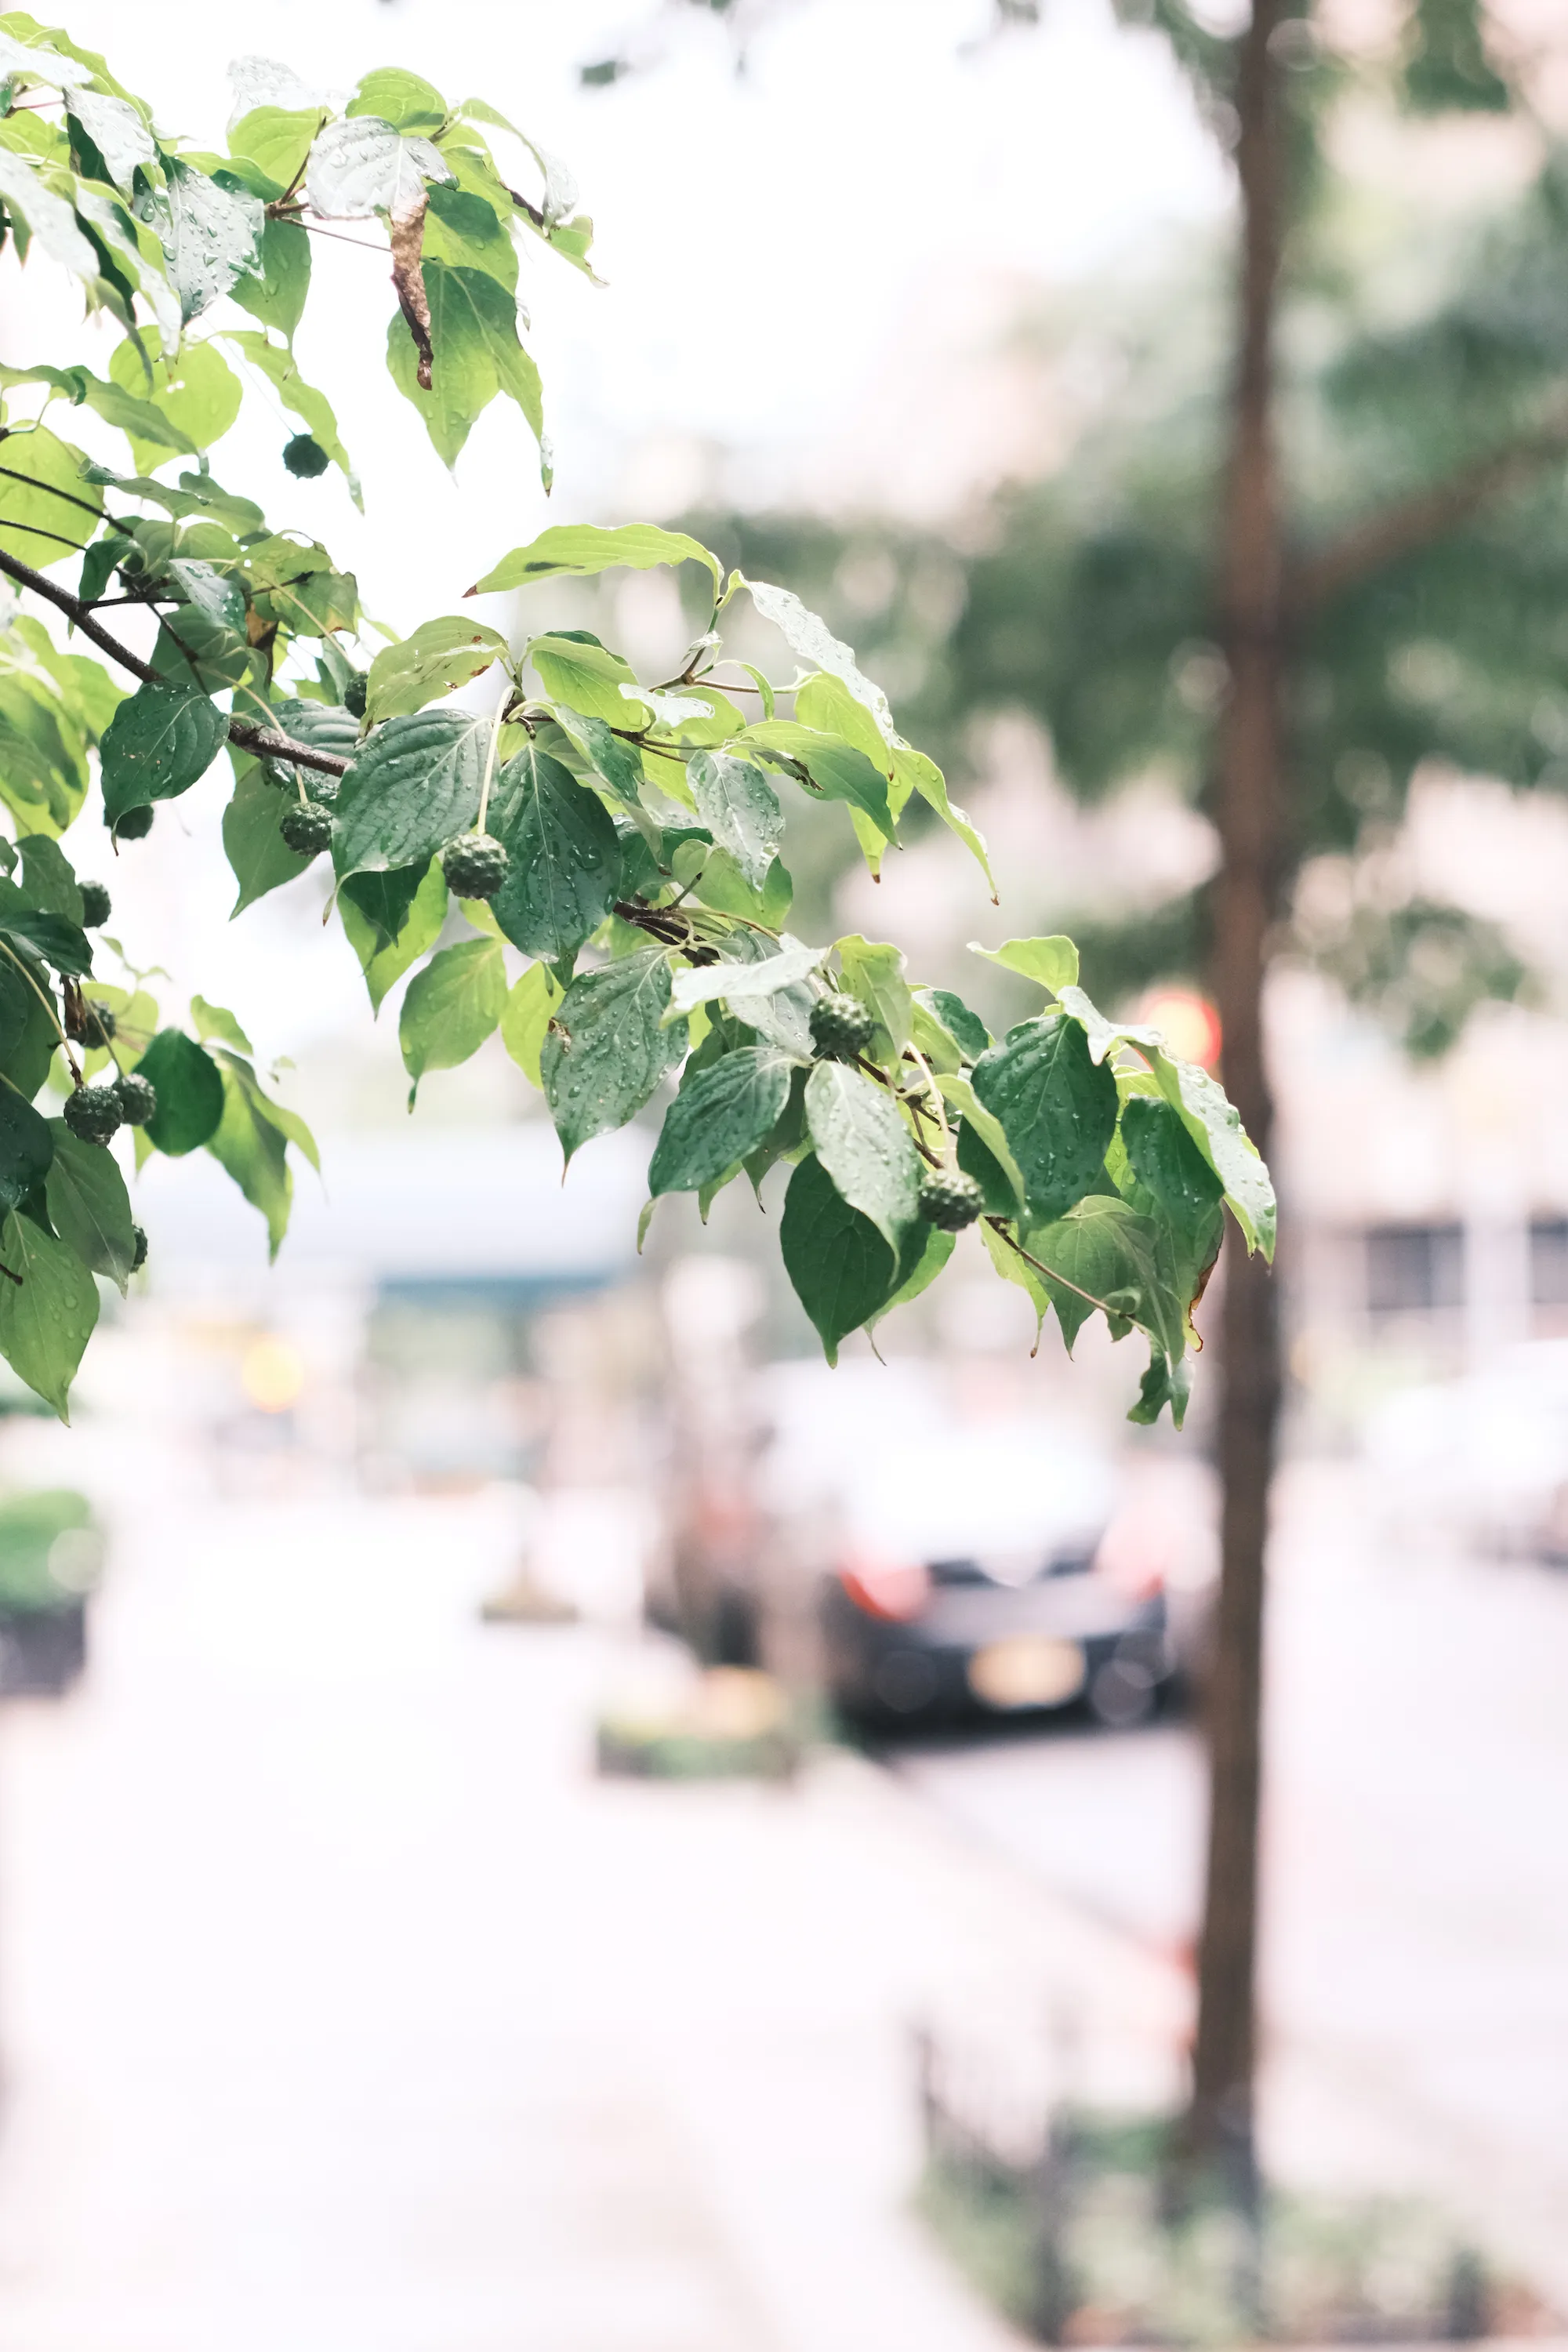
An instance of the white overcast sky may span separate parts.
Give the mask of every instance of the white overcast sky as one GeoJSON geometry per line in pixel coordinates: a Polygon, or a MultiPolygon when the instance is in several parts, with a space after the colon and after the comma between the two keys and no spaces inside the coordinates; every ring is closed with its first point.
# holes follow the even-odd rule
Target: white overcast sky
{"type": "MultiPolygon", "coordinates": [[[[288,425],[258,398],[213,460],[219,478],[264,499],[274,520],[318,532],[359,572],[367,608],[401,626],[452,606],[479,570],[554,519],[626,520],[629,453],[648,436],[685,433],[762,460],[773,479],[809,479],[811,457],[866,401],[890,349],[921,351],[922,297],[973,269],[1062,283],[1225,205],[1227,179],[1159,44],[1115,30],[1107,0],[1047,0],[1045,29],[984,43],[990,0],[795,0],[757,42],[742,79],[725,30],[690,8],[658,15],[650,0],[279,0],[246,12],[205,0],[58,0],[58,14],[153,104],[163,129],[220,147],[229,108],[227,58],[247,48],[280,58],[313,82],[347,89],[370,65],[406,64],[454,99],[483,94],[571,164],[597,225],[602,292],[540,250],[524,269],[559,470],[548,507],[516,412],[495,404],[449,480],[386,375],[383,355],[391,301],[384,259],[317,238],[318,298],[299,339],[302,365],[332,398],[364,483],[367,516],[360,524],[337,478],[296,485],[277,463],[288,425]],[[664,59],[610,90],[584,90],[577,68],[654,27],[664,59]]],[[[174,928],[181,981],[244,1007],[266,1052],[288,1051],[363,1019],[360,982],[341,940],[273,900],[229,928],[216,823],[227,785],[220,762],[118,880],[147,952],[174,928]],[[285,935],[294,950],[283,973],[269,957],[285,935]]],[[[0,358],[93,354],[95,332],[57,273],[0,267],[0,358]]],[[[928,332],[940,353],[945,322],[933,305],[928,332]]]]}

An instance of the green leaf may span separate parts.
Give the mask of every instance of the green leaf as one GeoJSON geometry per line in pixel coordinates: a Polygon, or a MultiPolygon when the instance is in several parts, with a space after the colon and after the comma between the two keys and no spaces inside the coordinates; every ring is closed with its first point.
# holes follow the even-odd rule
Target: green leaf
{"type": "Polygon", "coordinates": [[[114,1281],[123,1295],[132,1269],[136,1245],[130,1202],[121,1171],[110,1150],[77,1138],[60,1118],[47,1123],[54,1151],[46,1183],[47,1206],[57,1234],[92,1271],[114,1281]]]}
{"type": "Polygon", "coordinates": [[[441,693],[449,692],[481,674],[508,648],[503,635],[483,625],[458,618],[442,618],[423,623],[408,638],[384,648],[375,657],[369,673],[365,717],[369,723],[417,711],[441,693]]]}
{"type": "Polygon", "coordinates": [[[1271,1261],[1277,1231],[1277,1202],[1269,1173],[1217,1081],[1197,1065],[1177,1061],[1166,1054],[1163,1034],[1153,1027],[1119,1025],[1106,1019],[1080,990],[1070,986],[1060,992],[1063,1008],[1083,1025],[1092,1056],[1100,1063],[1121,1043],[1130,1044],[1148,1061],[1162,1096],[1173,1106],[1205,1160],[1225,1185],[1225,1198],[1250,1250],[1258,1249],[1271,1261]]]}
{"type": "Polygon", "coordinates": [[[891,945],[873,944],[859,935],[848,935],[835,943],[840,961],[842,986],[872,1012],[887,1044],[879,1044],[878,1059],[899,1058],[913,1040],[913,996],[904,978],[905,957],[891,945]]]}
{"type": "Polygon", "coordinates": [[[541,960],[531,964],[510,991],[500,1023],[500,1034],[504,1049],[537,1088],[543,1089],[542,1057],[549,1024],[563,998],[563,992],[547,963],[541,960]]]}
{"type": "Polygon", "coordinates": [[[1011,1244],[1007,1237],[987,1222],[979,1226],[982,1241],[995,1271],[1005,1279],[1024,1290],[1033,1305],[1037,1316],[1036,1350],[1046,1318],[1051,1309],[1052,1301],[1042,1276],[1011,1244]]]}
{"type": "Polygon", "coordinates": [[[22,1097],[8,1086],[0,1085],[0,1210],[16,1210],[47,1175],[54,1151],[50,1125],[22,1097]]]}
{"type": "Polygon", "coordinates": [[[268,782],[259,762],[248,760],[236,762],[239,779],[221,821],[224,849],[239,887],[230,919],[268,892],[299,877],[311,862],[290,851],[279,830],[280,815],[288,802],[268,782]]]}
{"type": "Polygon", "coordinates": [[[39,677],[17,673],[0,677],[0,797],[16,813],[19,827],[29,830],[60,830],[71,822],[84,799],[87,781],[84,739],[68,716],[59,699],[39,677]]]}
{"type": "Polygon", "coordinates": [[[222,1101],[221,1117],[205,1147],[236,1183],[246,1199],[261,1213],[267,1223],[269,1259],[275,1259],[287,1229],[292,1199],[292,1173],[287,1162],[286,1135],[268,1114],[270,1108],[251,1074],[229,1063],[218,1073],[222,1101]]]}
{"type": "Polygon", "coordinates": [[[612,568],[645,569],[692,561],[704,564],[712,575],[716,593],[723,581],[720,560],[693,538],[645,523],[609,528],[584,525],[554,526],[505,556],[467,593],[470,594],[502,592],[548,578],[592,576],[612,568]]]}
{"type": "Polygon", "coordinates": [[[0,1227],[0,1261],[16,1280],[0,1278],[0,1351],[20,1378],[68,1423],[68,1389],[99,1316],[99,1295],[92,1273],[71,1247],[44,1232],[31,1218],[12,1212],[0,1227]]]}
{"type": "Polygon", "coordinates": [[[538,1057],[541,1078],[567,1162],[585,1140],[623,1126],[648,1099],[666,1073],[679,1061],[687,1043],[685,1024],[662,1025],[671,990],[668,951],[652,946],[615,961],[604,969],[574,977],[552,1017],[538,1057]]]}
{"type": "Polygon", "coordinates": [[[209,1003],[198,993],[190,999],[191,1018],[199,1036],[204,1041],[216,1039],[245,1055],[251,1055],[255,1050],[232,1012],[209,1003]]]}
{"type": "Polygon", "coordinates": [[[56,841],[42,834],[25,835],[18,845],[23,869],[25,897],[40,910],[57,914],[79,929],[83,918],[82,896],[71,866],[56,841]]]}
{"type": "Polygon", "coordinates": [[[648,1171],[649,1195],[702,1189],[758,1150],[774,1129],[788,1101],[794,1060],[773,1046],[737,1048],[687,1080],[668,1109],[648,1171]]]}
{"type": "Polygon", "coordinates": [[[10,881],[0,881],[0,933],[10,940],[26,943],[59,972],[79,976],[91,970],[92,950],[82,929],[59,915],[33,907],[23,891],[10,881]]]}
{"type": "Polygon", "coordinates": [[[1101,1171],[1117,1120],[1118,1098],[1112,1072],[1091,1060],[1087,1039],[1079,1023],[1060,1013],[1018,1025],[975,1063],[971,1079],[977,1101],[999,1119],[1025,1183],[1031,1218],[1041,1223],[1057,1217],[1089,1191],[1101,1171]]]}
{"type": "Polygon", "coordinates": [[[399,1024],[399,1040],[405,1064],[414,1082],[408,1103],[413,1108],[419,1080],[427,1070],[454,1067],[469,1058],[496,1028],[506,1003],[507,988],[503,952],[499,942],[480,937],[438,951],[413,979],[405,996],[399,1024]]]}
{"type": "Polygon", "coordinates": [[[912,1001],[912,1042],[936,1074],[956,1074],[984,1053],[993,1042],[984,1025],[957,996],[949,992],[916,988],[912,1001]]]}
{"type": "Polygon", "coordinates": [[[352,877],[340,887],[339,910],[345,932],[360,961],[374,1013],[397,979],[436,942],[444,924],[448,904],[447,887],[438,860],[432,858],[423,872],[417,866],[384,874],[365,873],[352,877]]]}
{"type": "Polygon", "coordinates": [[[196,688],[144,685],[119,706],[100,746],[101,779],[106,815],[111,824],[132,808],[178,796],[203,777],[227,736],[228,719],[196,688]]]}
{"type": "Polygon", "coordinates": [[[757,766],[728,754],[698,751],[688,762],[687,776],[700,815],[717,844],[729,853],[753,890],[762,889],[784,831],[784,817],[777,795],[757,766]]]}
{"type": "Polygon", "coordinates": [[[51,259],[90,285],[100,277],[100,258],[90,240],[84,235],[70,204],[46,184],[30,161],[5,146],[0,146],[0,195],[14,225],[24,224],[51,259]]]}
{"type": "Polygon", "coordinates": [[[1177,1224],[1195,1224],[1222,1200],[1225,1187],[1184,1127],[1176,1109],[1165,1099],[1135,1095],[1123,1105],[1120,1131],[1132,1173],[1177,1224]]]}
{"type": "Polygon", "coordinates": [[[179,297],[183,321],[188,322],[228,291],[238,278],[255,271],[265,214],[262,203],[239,185],[226,185],[175,156],[164,156],[164,186],[148,189],[134,205],[138,216],[153,227],[163,247],[169,278],[179,297]]]}
{"type": "Polygon", "coordinates": [[[84,455],[40,425],[9,430],[0,445],[0,549],[36,568],[46,571],[66,555],[79,551],[96,530],[102,513],[102,488],[83,476],[84,455]]]}
{"type": "Polygon", "coordinates": [[[333,861],[339,876],[423,864],[456,835],[471,828],[477,816],[492,721],[487,714],[426,711],[388,720],[370,736],[343,779],[334,812],[333,861]]]}
{"type": "Polygon", "coordinates": [[[937,1082],[944,1099],[963,1120],[958,1145],[959,1168],[977,1180],[985,1191],[987,1213],[1012,1217],[1026,1213],[1025,1179],[1008,1141],[1002,1121],[981,1102],[971,1081],[961,1074],[942,1074],[937,1082]]]}
{"type": "Polygon", "coordinates": [[[910,1265],[908,1248],[900,1258],[901,1281],[874,1318],[879,1322],[896,1307],[912,1301],[928,1288],[948,1263],[956,1245],[956,1234],[932,1226],[921,1225],[911,1237],[921,1244],[910,1265]]]}
{"type": "MultiPolygon", "coordinates": [[[[297,182],[322,120],[321,110],[316,107],[290,108],[267,104],[251,108],[228,129],[227,144],[231,156],[253,161],[279,195],[297,182]]],[[[266,257],[266,231],[282,224],[268,219],[262,233],[263,269],[266,257]]],[[[230,289],[237,299],[242,299],[237,286],[230,289]]],[[[296,230],[302,242],[308,242],[303,233],[296,230]]]]}
{"type": "Polygon", "coordinates": [[[1079,1200],[1061,1218],[1029,1231],[1026,1246],[1047,1269],[1047,1284],[1069,1349],[1087,1317],[1098,1305],[1113,1316],[1143,1326],[1170,1360],[1179,1360],[1184,1348],[1184,1302],[1177,1296],[1160,1260],[1156,1226],[1116,1195],[1094,1194],[1079,1200]]]}
{"type": "Polygon", "coordinates": [[[404,133],[439,131],[448,118],[446,102],[433,86],[420,77],[404,68],[381,68],[364,75],[344,110],[346,117],[369,116],[378,118],[404,133]]]}
{"type": "Polygon", "coordinates": [[[806,1120],[817,1159],[845,1200],[872,1222],[897,1255],[908,1228],[918,1219],[921,1165],[909,1129],[888,1092],[859,1072],[837,1062],[823,1062],[813,1068],[805,1088],[806,1120]]]}
{"type": "Polygon", "coordinates": [[[270,217],[265,223],[258,247],[258,267],[255,273],[239,277],[230,289],[231,299],[267,328],[279,331],[290,341],[303,314],[310,282],[310,236],[296,223],[270,217]]]}
{"type": "Polygon", "coordinates": [[[530,745],[502,766],[493,786],[489,824],[509,851],[509,871],[500,889],[489,902],[501,931],[525,953],[556,961],[571,955],[598,927],[614,902],[620,867],[619,839],[604,804],[561,763],[530,745]]]}
{"type": "Polygon", "coordinates": [[[375,115],[363,113],[330,123],[313,143],[305,184],[305,197],[311,210],[323,218],[369,218],[378,212],[389,215],[395,223],[413,219],[425,201],[425,181],[450,179],[450,168],[429,141],[421,135],[406,136],[375,115]]]}
{"type": "Polygon", "coordinates": [[[565,704],[575,713],[599,718],[610,725],[631,730],[648,725],[650,714],[647,705],[637,698],[636,673],[621,656],[595,643],[581,641],[561,633],[538,636],[527,646],[525,658],[534,666],[551,699],[565,704]],[[630,697],[622,693],[623,686],[634,689],[630,697]]]}
{"type": "Polygon", "coordinates": [[[889,1298],[899,1273],[897,1255],[875,1224],[845,1201],[815,1154],[808,1154],[795,1168],[787,1189],[780,1231],[781,1255],[795,1294],[820,1337],[830,1366],[836,1364],[841,1340],[873,1317],[889,1298]]]}
{"type": "Polygon", "coordinates": [[[0,956],[0,1070],[20,1097],[30,1102],[47,1077],[60,1033],[38,991],[47,983],[41,965],[35,975],[39,984],[36,988],[9,957],[0,956]]]}
{"type": "MultiPolygon", "coordinates": [[[[117,384],[171,423],[192,449],[209,449],[226,434],[240,411],[240,381],[212,343],[184,343],[175,359],[154,360],[151,382],[132,341],[115,343],[107,370],[117,384]]],[[[167,439],[140,434],[133,420],[124,425],[140,474],[167,459],[167,439]]]]}
{"type": "Polygon", "coordinates": [[[515,401],[541,445],[542,475],[548,488],[551,476],[543,432],[542,396],[537,367],[518,339],[518,311],[511,293],[486,270],[455,267],[432,257],[423,268],[434,354],[431,386],[427,392],[417,383],[417,353],[400,312],[389,324],[387,360],[395,383],[423,415],[433,444],[447,467],[454,465],[476,418],[499,391],[515,401]]]}
{"type": "Polygon", "coordinates": [[[865,754],[844,741],[796,722],[776,719],[753,722],[736,740],[736,750],[755,751],[774,765],[791,764],[804,771],[819,797],[845,802],[870,819],[885,841],[893,840],[896,827],[889,804],[888,778],[865,754]]]}
{"type": "Polygon", "coordinates": [[[1192,1373],[1190,1360],[1184,1357],[1173,1364],[1156,1348],[1151,1347],[1151,1360],[1142,1379],[1140,1397],[1126,1417],[1134,1423],[1152,1424],[1158,1421],[1162,1410],[1169,1404],[1174,1427],[1181,1430],[1191,1390],[1192,1373]]]}
{"type": "Polygon", "coordinates": [[[442,184],[428,189],[428,206],[423,227],[422,259],[476,268],[493,278],[514,298],[518,277],[517,249],[508,230],[485,197],[466,188],[442,184]]]}
{"type": "Polygon", "coordinates": [[[889,750],[899,741],[886,696],[859,668],[851,648],[833,636],[824,621],[791,592],[770,584],[748,581],[737,573],[736,579],[747,589],[759,614],[780,630],[794,652],[817,668],[840,681],[853,698],[868,713],[880,739],[889,750]]]}
{"type": "Polygon", "coordinates": [[[970,851],[984,874],[994,904],[997,893],[985,840],[963,808],[951,800],[944,778],[934,761],[899,740],[892,754],[894,805],[902,806],[911,790],[926,802],[970,851]]]}
{"type": "Polygon", "coordinates": [[[216,1130],[224,1112],[225,1097],[222,1077],[212,1059],[198,1044],[178,1030],[160,1030],[136,1065],[137,1071],[153,1084],[158,1097],[156,1112],[143,1129],[150,1143],[167,1156],[183,1156],[205,1144],[216,1130]]]}
{"type": "Polygon", "coordinates": [[[1004,969],[1036,982],[1054,996],[1078,981],[1079,951],[1070,939],[1061,936],[1045,938],[1011,940],[994,951],[971,941],[970,951],[1004,969]]]}

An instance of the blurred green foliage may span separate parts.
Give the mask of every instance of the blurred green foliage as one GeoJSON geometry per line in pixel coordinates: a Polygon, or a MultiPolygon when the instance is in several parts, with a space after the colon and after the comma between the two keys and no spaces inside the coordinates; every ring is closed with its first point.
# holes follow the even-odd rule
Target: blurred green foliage
{"type": "MultiPolygon", "coordinates": [[[[1381,910],[1361,902],[1342,936],[1291,933],[1293,877],[1315,855],[1376,850],[1398,824],[1415,771],[1429,763],[1548,792],[1568,787],[1568,161],[1521,120],[1518,176],[1467,209],[1427,201],[1441,160],[1416,152],[1402,190],[1385,167],[1375,189],[1329,167],[1337,110],[1378,108],[1390,142],[1427,137],[1412,114],[1494,112],[1510,102],[1473,0],[1420,0],[1389,59],[1335,57],[1305,10],[1284,25],[1296,188],[1279,342],[1280,440],[1300,593],[1289,643],[1289,857],[1279,878],[1282,943],[1310,956],[1422,1054],[1444,1050],[1483,996],[1517,996],[1525,977],[1517,951],[1494,927],[1421,895],[1381,910]],[[1391,523],[1379,560],[1318,596],[1312,573],[1382,515],[1391,523]]],[[[1003,711],[1027,713],[1048,736],[1062,782],[1087,801],[1154,771],[1201,806],[1214,719],[1226,690],[1212,604],[1216,497],[1231,369],[1223,247],[1159,257],[1134,285],[1108,280],[1043,325],[1052,360],[1111,388],[1085,412],[1068,455],[1047,478],[1002,488],[951,533],[916,530],[887,519],[708,513],[694,527],[743,564],[785,579],[858,644],[911,731],[962,779],[978,764],[982,721],[1003,711]]],[[[1098,996],[1203,973],[1207,919],[1202,892],[1118,927],[1066,911],[1084,944],[1086,981],[1098,996]]],[[[1125,1],[1123,17],[1162,29],[1219,129],[1234,48],[1174,0],[1125,1]]]]}

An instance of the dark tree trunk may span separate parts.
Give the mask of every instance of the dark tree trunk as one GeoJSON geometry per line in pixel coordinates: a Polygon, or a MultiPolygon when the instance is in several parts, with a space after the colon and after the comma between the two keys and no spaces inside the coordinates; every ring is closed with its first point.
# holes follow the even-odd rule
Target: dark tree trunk
{"type": "MultiPolygon", "coordinates": [[[[1268,937],[1276,908],[1282,851],[1283,542],[1273,415],[1273,342],[1284,199],[1277,72],[1269,38],[1285,12],[1284,0],[1256,0],[1238,58],[1237,158],[1242,205],[1237,363],[1220,557],[1219,616],[1230,688],[1216,749],[1213,807],[1223,855],[1212,898],[1212,982],[1223,1028],[1224,1084],[1258,1148],[1267,1154],[1273,1118],[1261,1021],[1268,937]]],[[[1247,1259],[1233,1234],[1227,1245],[1222,1318],[1218,1455],[1223,1491],[1222,1567],[1207,1712],[1211,1796],[1205,1906],[1198,1956],[1198,2012],[1186,2142],[1191,2157],[1226,2159],[1244,2183],[1252,2181],[1263,1586],[1269,1492],[1280,1391],[1279,1337],[1270,1275],[1260,1258],[1247,1259]]]]}

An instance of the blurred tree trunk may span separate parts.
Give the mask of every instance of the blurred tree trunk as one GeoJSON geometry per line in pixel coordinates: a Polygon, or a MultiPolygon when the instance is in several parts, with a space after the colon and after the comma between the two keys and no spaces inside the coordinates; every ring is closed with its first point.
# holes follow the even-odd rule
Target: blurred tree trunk
{"type": "MultiPolygon", "coordinates": [[[[1224,1084],[1259,1150],[1268,1154],[1273,1110],[1265,1055],[1262,993],[1283,857],[1283,530],[1274,427],[1274,341],[1284,205],[1283,136],[1271,35],[1286,12],[1285,0],[1256,0],[1238,56],[1237,159],[1241,205],[1237,365],[1219,559],[1218,613],[1230,683],[1216,748],[1212,807],[1223,855],[1212,898],[1211,981],[1223,1027],[1224,1084]]],[[[1218,1456],[1223,1492],[1222,1560],[1215,1646],[1206,1699],[1210,1806],[1205,1905],[1198,1955],[1198,2012],[1185,2141],[1188,2157],[1223,2159],[1246,2189],[1252,2183],[1263,1589],[1269,1494],[1280,1393],[1279,1337],[1269,1271],[1260,1258],[1247,1259],[1231,1234],[1225,1274],[1218,1456]]]]}

